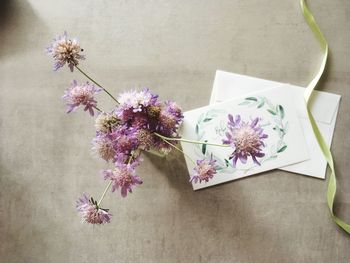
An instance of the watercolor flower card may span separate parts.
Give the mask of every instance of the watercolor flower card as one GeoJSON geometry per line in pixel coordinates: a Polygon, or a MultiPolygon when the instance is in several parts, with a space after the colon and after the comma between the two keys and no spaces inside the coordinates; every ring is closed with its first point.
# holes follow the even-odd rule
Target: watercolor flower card
{"type": "MultiPolygon", "coordinates": [[[[294,100],[294,93],[288,89],[288,85],[250,94],[244,97],[209,106],[204,107],[185,112],[184,122],[181,129],[181,135],[194,141],[207,142],[206,144],[192,144],[181,142],[182,148],[187,154],[185,158],[190,173],[201,166],[193,164],[193,159],[207,160],[211,165],[206,167],[215,167],[215,176],[209,181],[192,181],[193,189],[195,190],[256,174],[309,159],[309,156],[300,122],[297,116],[294,100]]],[[[203,164],[202,169],[207,169],[203,164]]]]}

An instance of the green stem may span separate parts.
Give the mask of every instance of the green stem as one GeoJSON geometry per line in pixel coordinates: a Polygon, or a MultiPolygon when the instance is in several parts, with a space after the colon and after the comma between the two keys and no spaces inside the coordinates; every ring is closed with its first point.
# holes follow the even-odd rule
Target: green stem
{"type": "Polygon", "coordinates": [[[102,201],[103,200],[105,196],[113,181],[111,180],[108,184],[103,193],[97,204],[98,207],[102,201]]]}
{"type": "Polygon", "coordinates": [[[160,137],[162,140],[177,150],[183,154],[191,161],[196,165],[196,162],[187,154],[182,150],[173,144],[168,141],[164,138],[160,137]]]}
{"type": "Polygon", "coordinates": [[[101,112],[103,111],[96,106],[93,106],[97,111],[101,112]]]}
{"type": "Polygon", "coordinates": [[[179,138],[172,138],[161,135],[155,132],[154,134],[159,137],[168,141],[180,141],[188,143],[199,144],[203,144],[215,146],[224,147],[230,147],[230,145],[222,144],[218,144],[210,143],[202,141],[190,140],[179,138]]]}
{"type": "Polygon", "coordinates": [[[120,104],[116,98],[97,82],[88,75],[81,69],[76,65],[74,65],[77,70],[79,71],[87,78],[99,87],[105,92],[118,104],[120,104]]]}

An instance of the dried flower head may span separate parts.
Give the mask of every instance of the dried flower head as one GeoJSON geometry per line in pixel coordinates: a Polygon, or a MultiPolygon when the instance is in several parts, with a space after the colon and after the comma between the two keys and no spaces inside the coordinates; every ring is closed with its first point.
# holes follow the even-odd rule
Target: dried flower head
{"type": "Polygon", "coordinates": [[[62,67],[67,63],[71,71],[73,72],[74,66],[79,64],[79,60],[85,59],[84,55],[80,53],[84,50],[80,46],[79,42],[75,39],[69,39],[67,34],[65,31],[64,34],[57,36],[46,50],[47,54],[51,55],[55,61],[54,66],[55,71],[62,67]]]}
{"type": "Polygon", "coordinates": [[[214,174],[216,174],[215,163],[217,161],[211,158],[209,160],[205,159],[199,160],[197,160],[197,164],[194,168],[194,173],[190,180],[190,182],[197,183],[197,182],[201,183],[203,181],[207,182],[211,179],[213,178],[214,174]]]}
{"type": "Polygon", "coordinates": [[[90,110],[89,111],[90,115],[93,116],[94,114],[94,110],[92,110],[96,107],[97,103],[97,102],[94,98],[95,94],[101,91],[101,89],[96,88],[96,87],[88,82],[80,84],[78,84],[76,80],[73,80],[73,81],[70,87],[66,89],[65,94],[64,92],[63,98],[66,102],[67,106],[68,106],[67,113],[69,113],[73,111],[81,105],[85,106],[84,111],[90,110]]]}
{"type": "Polygon", "coordinates": [[[269,136],[263,133],[263,129],[258,125],[259,118],[254,119],[251,123],[242,121],[240,115],[238,115],[234,118],[230,113],[228,116],[228,129],[226,133],[226,139],[222,139],[224,144],[229,144],[234,150],[230,157],[232,159],[233,165],[235,168],[238,159],[244,164],[246,163],[249,156],[253,158],[252,159],[256,164],[261,165],[257,159],[262,157],[266,155],[262,152],[262,148],[265,147],[263,140],[269,136]]]}
{"type": "Polygon", "coordinates": [[[83,196],[78,199],[76,203],[76,207],[77,211],[81,214],[83,222],[89,223],[92,224],[100,224],[109,223],[112,215],[108,212],[110,210],[100,208],[97,203],[94,199],[89,197],[85,194],[83,194],[83,196]]]}
{"type": "Polygon", "coordinates": [[[102,112],[104,113],[99,114],[96,119],[95,122],[95,126],[97,131],[99,132],[106,133],[110,133],[114,127],[120,124],[120,120],[117,117],[115,113],[108,113],[102,112]]]}
{"type": "Polygon", "coordinates": [[[114,141],[113,137],[107,134],[99,133],[97,133],[95,138],[94,138],[92,142],[93,146],[93,151],[97,153],[101,158],[108,162],[109,161],[113,161],[117,153],[116,152],[114,148],[115,141],[114,141]]]}

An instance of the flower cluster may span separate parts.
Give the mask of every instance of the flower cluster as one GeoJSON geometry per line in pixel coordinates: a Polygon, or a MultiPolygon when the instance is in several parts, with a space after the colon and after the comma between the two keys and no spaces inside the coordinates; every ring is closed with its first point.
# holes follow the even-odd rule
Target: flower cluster
{"type": "Polygon", "coordinates": [[[231,146],[234,150],[230,157],[232,160],[233,165],[235,168],[238,158],[244,165],[247,161],[248,157],[251,157],[255,164],[261,165],[257,159],[266,156],[262,151],[262,147],[265,147],[263,140],[269,136],[266,134],[264,134],[263,130],[258,124],[260,118],[256,118],[250,122],[251,123],[242,121],[240,115],[238,115],[234,118],[230,113],[227,118],[229,119],[226,134],[227,138],[223,139],[223,143],[231,146]]]}
{"type": "Polygon", "coordinates": [[[146,88],[141,91],[132,91],[121,94],[118,99],[120,104],[111,112],[107,113],[100,113],[96,120],[96,135],[93,141],[93,148],[98,155],[106,161],[114,164],[114,170],[107,170],[103,171],[104,179],[113,181],[112,191],[120,189],[121,193],[123,197],[132,192],[132,187],[142,183],[141,179],[135,175],[135,169],[139,165],[140,161],[139,155],[141,150],[146,150],[153,149],[163,152],[168,152],[170,146],[163,141],[157,134],[172,137],[178,137],[177,130],[183,118],[181,109],[173,102],[168,101],[164,102],[159,101],[158,96],[152,94],[150,90],[146,88]]]}
{"type": "MultiPolygon", "coordinates": [[[[96,134],[92,141],[94,152],[104,160],[112,165],[113,169],[106,169],[102,171],[103,178],[109,182],[98,203],[86,194],[78,199],[76,207],[84,222],[92,224],[102,224],[110,222],[111,215],[107,209],[101,209],[100,204],[111,185],[111,192],[120,191],[121,197],[125,197],[132,192],[135,186],[142,184],[141,178],[136,175],[136,169],[141,161],[141,152],[151,150],[166,154],[173,148],[180,150],[176,145],[181,138],[178,133],[178,129],[184,117],[181,108],[173,101],[162,101],[146,87],[140,91],[133,90],[120,94],[117,99],[90,77],[81,69],[77,67],[79,61],[86,58],[81,54],[82,50],[77,40],[68,38],[67,33],[55,38],[47,49],[47,53],[53,57],[55,71],[67,64],[72,72],[75,67],[96,86],[88,82],[80,83],[74,80],[66,90],[63,96],[67,106],[67,113],[75,111],[79,107],[83,107],[84,111],[88,111],[92,117],[98,111],[95,122],[96,134]],[[108,112],[101,111],[97,106],[96,94],[101,91],[106,92],[117,104],[114,109],[108,112]]],[[[214,159],[207,160],[198,160],[190,181],[194,183],[208,182],[216,172],[214,159]]]]}

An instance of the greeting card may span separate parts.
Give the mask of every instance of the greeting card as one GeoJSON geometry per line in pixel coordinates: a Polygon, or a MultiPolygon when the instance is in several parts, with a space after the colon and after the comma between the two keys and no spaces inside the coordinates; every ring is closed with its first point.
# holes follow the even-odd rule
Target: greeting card
{"type": "Polygon", "coordinates": [[[295,94],[290,90],[288,84],[280,87],[249,94],[248,96],[193,110],[184,113],[185,118],[181,131],[182,136],[195,141],[204,141],[208,144],[189,144],[185,142],[181,142],[182,147],[187,156],[185,157],[188,169],[192,171],[195,166],[191,159],[201,159],[214,160],[217,174],[208,182],[193,182],[193,189],[195,190],[229,181],[263,172],[269,170],[300,162],[309,159],[309,155],[300,123],[296,113],[294,98],[295,94]],[[230,147],[217,147],[217,144],[223,144],[230,147]]]}
{"type": "MultiPolygon", "coordinates": [[[[305,137],[308,149],[310,153],[310,159],[299,163],[279,168],[287,171],[324,179],[326,170],[327,163],[315,137],[306,112],[303,95],[306,88],[290,85],[290,90],[295,93],[296,98],[295,104],[305,137]]],[[[225,100],[243,96],[252,92],[256,92],[284,85],[283,83],[232,73],[218,70],[216,74],[211,96],[210,100],[210,104],[220,103],[225,100]]],[[[319,91],[314,91],[309,104],[310,109],[324,138],[330,147],[333,135],[341,96],[336,94],[319,91]]]]}

